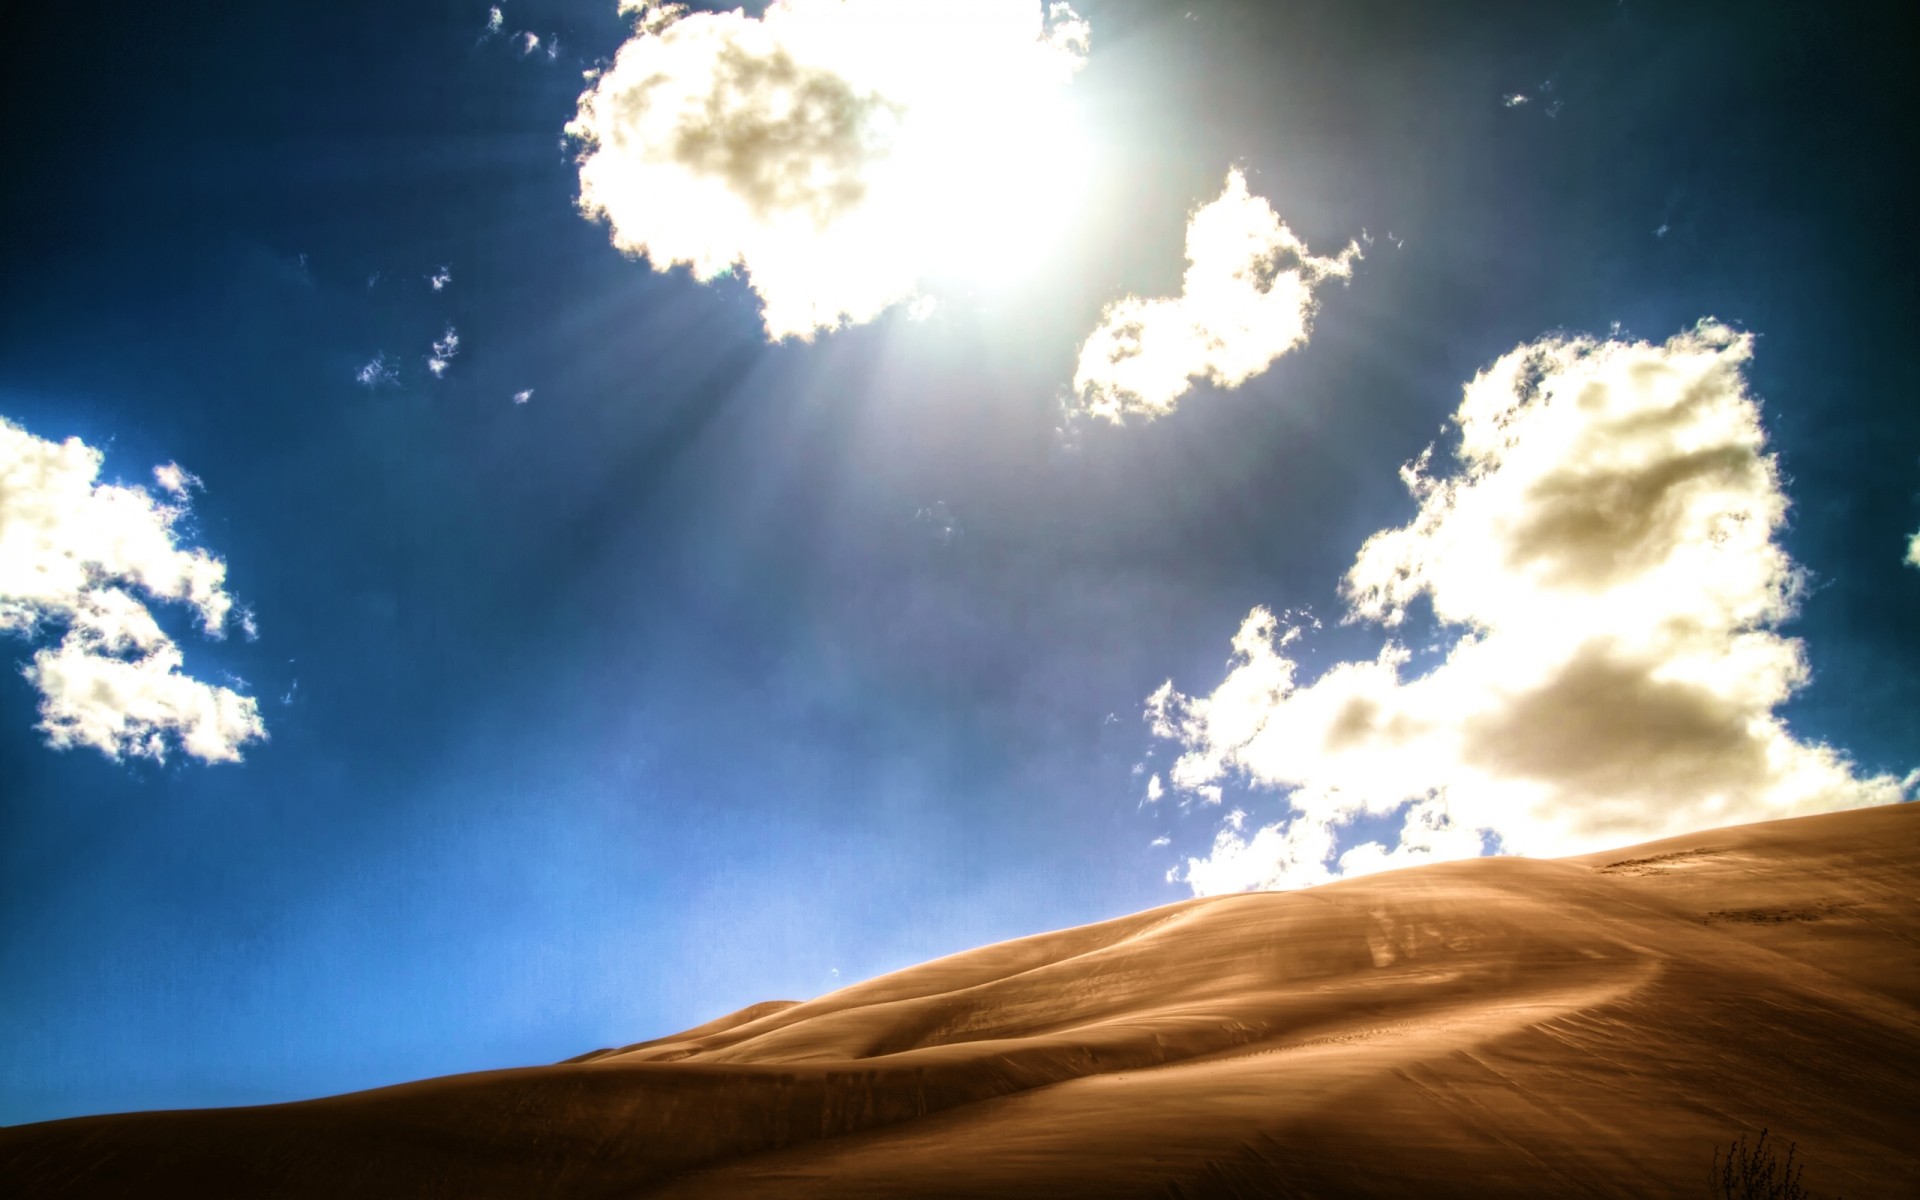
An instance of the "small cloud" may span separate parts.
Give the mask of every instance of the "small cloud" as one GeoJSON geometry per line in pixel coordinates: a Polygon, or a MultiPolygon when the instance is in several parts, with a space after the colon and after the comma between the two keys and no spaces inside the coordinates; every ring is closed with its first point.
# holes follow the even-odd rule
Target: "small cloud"
{"type": "Polygon", "coordinates": [[[251,607],[242,605],[239,610],[238,622],[245,640],[249,642],[257,641],[259,637],[259,631],[256,617],[254,611],[251,607]]]}
{"type": "Polygon", "coordinates": [[[279,702],[284,706],[290,706],[295,702],[299,687],[299,680],[296,675],[292,680],[286,692],[282,694],[279,702]]]}
{"type": "Polygon", "coordinates": [[[931,504],[916,510],[914,516],[915,524],[940,544],[949,545],[964,537],[965,529],[944,501],[936,501],[931,504]]]}
{"type": "Polygon", "coordinates": [[[1156,848],[1168,846],[1171,840],[1169,836],[1165,835],[1161,835],[1153,839],[1149,844],[1150,848],[1156,848]]]}
{"type": "Polygon", "coordinates": [[[441,292],[451,281],[450,268],[443,264],[433,273],[427,277],[432,291],[441,292]]]}
{"type": "Polygon", "coordinates": [[[442,338],[432,343],[430,355],[427,360],[428,369],[437,378],[442,378],[450,365],[451,361],[459,352],[460,342],[459,336],[453,326],[448,325],[442,338]]]}
{"type": "Polygon", "coordinates": [[[1664,238],[1670,231],[1670,224],[1663,222],[1653,231],[1653,235],[1657,238],[1664,238]]]}
{"type": "Polygon", "coordinates": [[[515,41],[519,44],[523,56],[530,55],[541,46],[541,39],[534,33],[528,31],[517,34],[515,41]]]}
{"type": "Polygon", "coordinates": [[[1557,118],[1564,106],[1563,100],[1555,99],[1545,107],[1544,112],[1549,119],[1557,118]]]}
{"type": "Polygon", "coordinates": [[[512,397],[512,402],[516,405],[525,405],[530,401],[534,394],[534,389],[526,389],[514,393],[512,397]]]}
{"type": "Polygon", "coordinates": [[[503,27],[504,21],[504,15],[500,6],[493,6],[489,9],[485,32],[490,35],[498,33],[503,27]]]}
{"type": "Polygon", "coordinates": [[[162,489],[178,498],[185,499],[190,489],[203,488],[202,481],[195,475],[182,469],[177,463],[170,462],[154,467],[153,472],[155,480],[162,489]]]}
{"type": "Polygon", "coordinates": [[[1524,93],[1515,92],[1507,95],[1503,98],[1503,105],[1509,109],[1524,106],[1530,103],[1530,98],[1524,93]]]}
{"type": "Polygon", "coordinates": [[[1909,541],[1906,554],[1906,563],[1920,569],[1920,532],[1916,532],[1909,541]]]}
{"type": "Polygon", "coordinates": [[[1332,279],[1349,280],[1362,248],[1355,240],[1334,257],[1315,257],[1263,198],[1250,194],[1241,170],[1230,170],[1221,197],[1193,211],[1186,232],[1187,267],[1179,296],[1145,299],[1130,295],[1106,307],[1099,325],[1081,347],[1072,391],[1081,410],[1119,424],[1132,415],[1151,419],[1170,413],[1198,379],[1222,388],[1234,388],[1265,371],[1275,360],[1307,341],[1317,304],[1314,291],[1332,279]]]}
{"type": "Polygon", "coordinates": [[[399,380],[398,372],[388,361],[383,354],[376,354],[373,358],[359,368],[355,373],[355,382],[370,389],[397,384],[399,380]]]}
{"type": "Polygon", "coordinates": [[[378,270],[370,273],[366,278],[366,286],[367,290],[373,290],[378,284],[383,276],[378,270]]]}
{"type": "Polygon", "coordinates": [[[1156,773],[1150,777],[1146,787],[1145,796],[1145,801],[1149,803],[1157,803],[1164,797],[1165,789],[1161,776],[1156,773]]]}

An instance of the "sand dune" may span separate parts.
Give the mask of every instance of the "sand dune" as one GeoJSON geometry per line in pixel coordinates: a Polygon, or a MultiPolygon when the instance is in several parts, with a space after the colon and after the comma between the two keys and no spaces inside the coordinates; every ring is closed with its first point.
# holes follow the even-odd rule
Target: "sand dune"
{"type": "Polygon", "coordinates": [[[1565,860],[1485,859],[1413,869],[1296,892],[1216,897],[975,950],[799,1002],[762,1003],[675,1036],[590,1053],[563,1064],[439,1079],[295,1105],[82,1118],[0,1131],[0,1190],[27,1195],[874,1197],[1702,1196],[1713,1145],[1761,1125],[1799,1143],[1810,1187],[1859,1199],[1920,1195],[1920,806],[1904,805],[1718,830],[1600,855],[1565,860]]]}

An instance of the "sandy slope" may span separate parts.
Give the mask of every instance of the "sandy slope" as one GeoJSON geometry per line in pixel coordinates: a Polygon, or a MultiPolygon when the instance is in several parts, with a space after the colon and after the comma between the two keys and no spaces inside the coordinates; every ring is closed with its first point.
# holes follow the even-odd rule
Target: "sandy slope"
{"type": "Polygon", "coordinates": [[[798,1003],[765,1003],[677,1035],[541,1068],[461,1076],[288,1106],[87,1118],[0,1131],[0,1188],[30,1195],[275,1195],[804,1197],[1135,1196],[1700,1196],[1713,1144],[1762,1125],[1799,1142],[1813,1187],[1859,1199],[1920,1195],[1920,809],[1913,804],[1720,830],[1581,859],[1487,859],[1410,870],[1293,893],[1219,897],[975,950],[798,1003]]]}

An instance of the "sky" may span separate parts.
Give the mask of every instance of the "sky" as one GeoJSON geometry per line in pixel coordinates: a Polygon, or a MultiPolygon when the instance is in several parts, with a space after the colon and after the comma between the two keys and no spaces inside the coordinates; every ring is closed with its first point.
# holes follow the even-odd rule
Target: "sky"
{"type": "Polygon", "coordinates": [[[0,1120],[287,1100],[460,1071],[538,1063],[667,1033],[766,998],[804,998],[949,952],[1221,891],[1279,887],[1479,853],[1571,854],[1740,821],[1911,799],[1920,785],[1920,415],[1909,370],[1915,253],[1894,165],[1911,158],[1909,36],[1833,7],[1504,3],[789,0],[740,12],[465,0],[427,5],[39,6],[0,48],[9,167],[0,213],[0,1120]]]}

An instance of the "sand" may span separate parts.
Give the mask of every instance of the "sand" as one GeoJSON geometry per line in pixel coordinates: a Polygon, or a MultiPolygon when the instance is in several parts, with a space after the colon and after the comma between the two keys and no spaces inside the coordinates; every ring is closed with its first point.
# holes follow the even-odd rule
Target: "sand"
{"type": "Polygon", "coordinates": [[[871,1197],[1376,1197],[1703,1196],[1714,1145],[1763,1127],[1798,1144],[1812,1191],[1861,1199],[1920,1196],[1920,805],[1903,805],[1729,828],[1572,860],[1485,859],[1417,868],[1312,889],[1192,900],[1109,922],[997,944],[867,981],[804,1003],[768,1002],[679,1034],[540,1067],[458,1076],[314,1101],[252,1108],[89,1117],[0,1130],[0,1192],[28,1195],[871,1197]]]}

